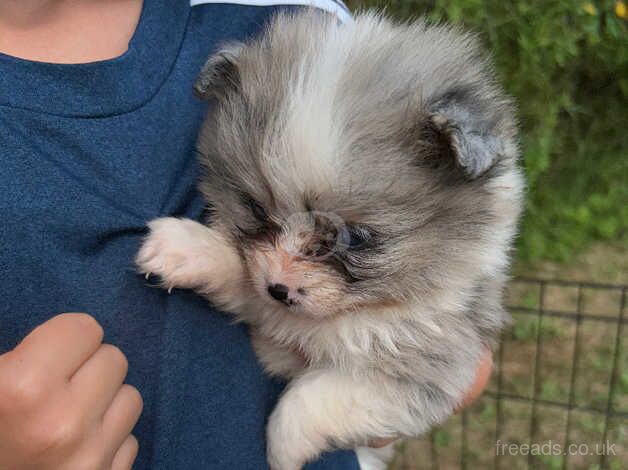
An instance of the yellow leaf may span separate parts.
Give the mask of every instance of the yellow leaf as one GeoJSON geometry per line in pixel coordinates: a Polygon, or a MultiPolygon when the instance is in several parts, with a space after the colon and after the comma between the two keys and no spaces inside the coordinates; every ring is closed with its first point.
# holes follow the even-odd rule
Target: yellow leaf
{"type": "Polygon", "coordinates": [[[615,11],[616,15],[620,18],[625,19],[628,17],[628,9],[626,5],[623,1],[617,1],[615,5],[615,11]]]}
{"type": "Polygon", "coordinates": [[[594,4],[590,2],[586,2],[582,7],[584,11],[590,15],[594,16],[598,13],[597,9],[594,4]]]}

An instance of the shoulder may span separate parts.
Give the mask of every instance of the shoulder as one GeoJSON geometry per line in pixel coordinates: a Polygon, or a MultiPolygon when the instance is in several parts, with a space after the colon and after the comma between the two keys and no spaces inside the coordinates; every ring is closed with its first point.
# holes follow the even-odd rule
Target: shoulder
{"type": "Polygon", "coordinates": [[[195,75],[208,56],[216,52],[218,48],[225,44],[235,41],[245,41],[258,35],[275,15],[281,12],[298,10],[304,8],[313,8],[336,16],[341,23],[348,23],[352,21],[350,12],[341,0],[188,0],[190,7],[190,13],[185,34],[186,38],[183,44],[181,57],[187,57],[192,63],[195,75]]]}
{"type": "Polygon", "coordinates": [[[307,7],[321,10],[337,16],[340,21],[344,23],[351,21],[351,15],[345,4],[340,0],[190,0],[190,4],[193,10],[208,9],[219,7],[228,7],[231,11],[235,7],[240,7],[243,11],[252,7],[257,10],[263,10],[270,11],[287,8],[307,7]]]}

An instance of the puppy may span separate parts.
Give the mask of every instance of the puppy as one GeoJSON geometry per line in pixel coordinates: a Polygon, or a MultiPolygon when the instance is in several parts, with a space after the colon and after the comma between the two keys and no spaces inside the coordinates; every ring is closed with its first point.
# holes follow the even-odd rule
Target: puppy
{"type": "MultiPolygon", "coordinates": [[[[200,186],[212,213],[206,223],[174,218],[155,219],[136,259],[140,272],[159,275],[165,288],[191,288],[248,324],[258,357],[268,373],[291,380],[267,424],[267,456],[272,470],[297,470],[327,449],[365,446],[371,438],[419,435],[450,415],[472,383],[478,361],[508,319],[500,303],[521,204],[523,181],[518,165],[517,131],[511,102],[497,84],[489,61],[472,36],[446,26],[432,26],[422,21],[398,25],[375,13],[359,14],[351,24],[341,25],[333,18],[310,12],[276,17],[262,37],[247,44],[228,44],[207,62],[195,87],[197,95],[212,102],[197,145],[205,171],[200,186]]],[[[376,454],[362,447],[357,452],[364,467],[373,466],[376,454]]]]}

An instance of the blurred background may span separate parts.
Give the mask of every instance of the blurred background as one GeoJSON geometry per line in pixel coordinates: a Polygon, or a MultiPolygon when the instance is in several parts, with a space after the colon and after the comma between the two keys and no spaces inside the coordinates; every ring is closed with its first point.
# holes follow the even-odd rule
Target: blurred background
{"type": "Polygon", "coordinates": [[[460,24],[477,33],[494,58],[503,85],[518,102],[522,134],[523,164],[527,175],[528,195],[507,302],[514,317],[512,328],[503,334],[501,346],[495,355],[496,370],[487,392],[471,409],[451,419],[429,435],[400,444],[392,470],[479,468],[537,469],[628,469],[628,330],[625,309],[628,278],[628,6],[625,1],[533,0],[348,0],[351,10],[376,7],[401,20],[421,17],[460,24]],[[533,456],[522,444],[547,444],[533,456]],[[499,447],[500,443],[517,444],[517,455],[499,447]],[[547,443],[559,445],[550,450],[547,443]]]}

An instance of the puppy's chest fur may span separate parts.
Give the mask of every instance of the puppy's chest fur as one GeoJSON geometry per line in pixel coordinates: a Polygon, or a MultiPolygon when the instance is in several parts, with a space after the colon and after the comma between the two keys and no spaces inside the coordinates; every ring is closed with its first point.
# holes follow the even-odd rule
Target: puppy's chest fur
{"type": "Polygon", "coordinates": [[[427,299],[423,304],[416,302],[391,306],[365,307],[349,315],[345,314],[322,320],[302,317],[270,305],[259,307],[267,303],[253,292],[246,293],[245,297],[255,299],[235,312],[237,317],[251,325],[254,345],[261,362],[269,373],[291,378],[305,369],[335,368],[347,373],[358,375],[384,375],[392,379],[421,383],[430,379],[437,369],[446,374],[448,369],[455,369],[456,359],[453,352],[461,346],[473,357],[478,351],[478,347],[491,345],[496,333],[503,323],[505,315],[496,316],[491,304],[499,305],[499,299],[491,299],[485,294],[479,297],[477,292],[460,292],[448,294],[440,303],[438,298],[427,299]],[[449,309],[440,304],[459,304],[459,309],[449,309]],[[478,321],[477,315],[486,316],[486,322],[478,321]],[[485,329],[478,327],[483,322],[485,329]]]}

